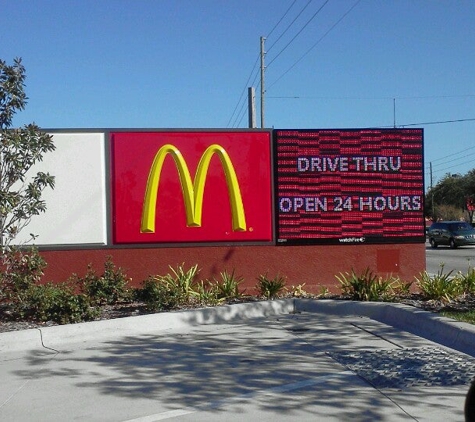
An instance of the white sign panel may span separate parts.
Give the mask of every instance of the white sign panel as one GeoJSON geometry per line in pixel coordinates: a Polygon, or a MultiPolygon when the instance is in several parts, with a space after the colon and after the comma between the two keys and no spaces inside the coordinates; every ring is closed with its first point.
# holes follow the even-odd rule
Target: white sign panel
{"type": "Polygon", "coordinates": [[[105,171],[105,138],[104,133],[87,133],[53,133],[53,140],[56,147],[55,151],[45,154],[43,161],[39,163],[31,170],[31,175],[41,170],[55,176],[55,190],[46,189],[41,197],[45,200],[47,209],[45,213],[33,217],[29,225],[24,228],[18,237],[16,243],[22,243],[30,238],[30,232],[38,237],[33,243],[37,245],[66,245],[89,244],[107,244],[107,236],[106,176],[105,171]]]}

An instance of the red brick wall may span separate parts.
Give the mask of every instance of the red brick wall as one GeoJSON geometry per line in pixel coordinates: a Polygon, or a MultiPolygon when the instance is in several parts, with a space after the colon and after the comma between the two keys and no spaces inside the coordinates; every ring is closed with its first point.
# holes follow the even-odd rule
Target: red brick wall
{"type": "Polygon", "coordinates": [[[237,275],[242,275],[245,279],[244,286],[250,294],[259,275],[267,273],[269,277],[273,277],[278,273],[286,277],[288,286],[305,283],[307,291],[318,292],[322,285],[337,293],[338,282],[334,275],[354,269],[359,273],[368,267],[373,271],[381,275],[394,274],[407,281],[413,280],[414,276],[425,270],[425,244],[400,244],[396,245],[379,245],[283,246],[212,246],[169,248],[141,248],[41,251],[48,264],[43,281],[61,282],[70,277],[73,272],[83,276],[90,262],[97,271],[102,271],[106,257],[111,256],[114,263],[124,269],[134,285],[139,286],[142,280],[151,275],[163,275],[169,272],[169,265],[175,267],[183,263],[188,268],[196,263],[201,269],[201,278],[218,277],[221,271],[235,269],[237,275]]]}

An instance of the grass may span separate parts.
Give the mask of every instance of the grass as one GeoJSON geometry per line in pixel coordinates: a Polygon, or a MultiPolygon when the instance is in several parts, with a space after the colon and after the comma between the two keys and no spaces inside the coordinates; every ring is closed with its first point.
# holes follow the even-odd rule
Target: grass
{"type": "Polygon", "coordinates": [[[461,322],[466,322],[471,324],[475,324],[475,310],[470,310],[466,311],[442,311],[439,313],[443,316],[454,319],[461,322]]]}

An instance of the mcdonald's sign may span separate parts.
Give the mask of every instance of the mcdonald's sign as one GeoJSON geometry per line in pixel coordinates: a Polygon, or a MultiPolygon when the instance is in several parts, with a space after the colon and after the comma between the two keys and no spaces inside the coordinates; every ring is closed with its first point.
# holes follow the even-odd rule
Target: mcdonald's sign
{"type": "Polygon", "coordinates": [[[139,243],[272,242],[271,136],[269,131],[185,131],[181,132],[115,132],[110,135],[111,148],[113,235],[113,240],[115,244],[139,243]]]}

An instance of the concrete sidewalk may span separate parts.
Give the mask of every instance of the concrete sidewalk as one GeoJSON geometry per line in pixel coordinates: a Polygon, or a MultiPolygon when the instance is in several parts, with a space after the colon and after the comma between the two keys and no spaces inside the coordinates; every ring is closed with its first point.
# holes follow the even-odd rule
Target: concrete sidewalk
{"type": "Polygon", "coordinates": [[[475,329],[470,325],[456,322],[403,305],[322,300],[293,300],[289,299],[152,315],[0,334],[0,421],[129,421],[144,422],[163,420],[190,421],[289,421],[404,421],[463,421],[463,406],[468,386],[475,373],[475,329]]]}

